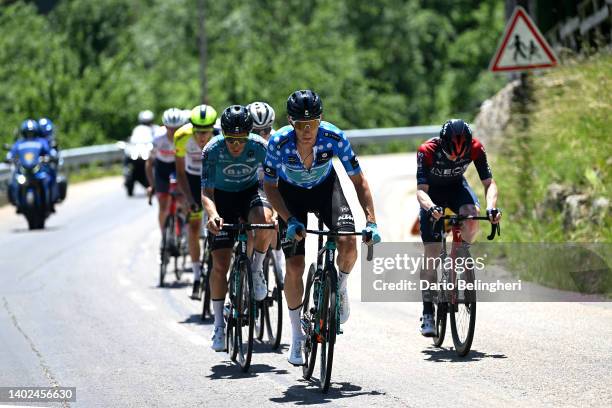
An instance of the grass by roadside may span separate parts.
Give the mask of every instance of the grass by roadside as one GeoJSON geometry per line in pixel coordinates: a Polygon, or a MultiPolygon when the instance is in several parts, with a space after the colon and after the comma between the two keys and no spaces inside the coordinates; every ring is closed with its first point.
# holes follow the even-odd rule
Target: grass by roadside
{"type": "MultiPolygon", "coordinates": [[[[560,289],[575,290],[578,285],[585,292],[610,294],[612,287],[612,273],[610,267],[609,250],[612,243],[612,219],[610,212],[612,149],[610,134],[612,126],[612,54],[599,54],[589,59],[571,61],[541,76],[529,78],[533,91],[526,118],[529,124],[525,130],[520,127],[522,118],[516,111],[502,141],[495,142],[489,149],[490,163],[499,188],[499,205],[504,211],[502,242],[563,244],[550,251],[534,244],[534,251],[505,251],[509,267],[519,272],[521,278],[560,289]],[[593,247],[575,244],[588,242],[599,244],[593,247]],[[581,267],[569,259],[579,260],[581,267]]],[[[483,201],[482,188],[478,187],[477,192],[483,201]]]]}
{"type": "Polygon", "coordinates": [[[123,168],[121,164],[115,164],[108,166],[104,166],[97,163],[92,163],[87,166],[82,168],[78,171],[72,172],[68,175],[69,183],[78,183],[104,177],[111,176],[117,176],[122,174],[122,168],[123,168]]]}

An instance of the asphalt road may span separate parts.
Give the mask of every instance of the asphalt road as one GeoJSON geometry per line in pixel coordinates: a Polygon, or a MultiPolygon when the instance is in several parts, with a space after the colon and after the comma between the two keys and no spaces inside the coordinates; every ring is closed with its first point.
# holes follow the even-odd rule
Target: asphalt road
{"type": "MultiPolygon", "coordinates": [[[[155,207],[148,207],[143,196],[127,198],[117,177],[70,186],[68,199],[48,222],[46,231],[27,232],[25,220],[8,207],[0,208],[0,386],[76,386],[77,402],[69,405],[86,407],[219,406],[251,407],[323,404],[327,406],[429,407],[434,406],[612,406],[612,309],[604,303],[480,303],[473,350],[466,358],[457,358],[448,337],[442,349],[437,349],[418,333],[421,306],[417,303],[360,303],[359,266],[349,281],[352,315],[337,343],[331,391],[323,396],[315,383],[301,380],[301,370],[286,363],[289,326],[284,327],[282,352],[270,354],[264,346],[257,347],[250,373],[243,375],[224,353],[216,353],[209,349],[212,326],[199,320],[200,305],[189,299],[191,274],[184,274],[183,281],[163,289],[157,287],[157,250],[159,243],[155,207]]],[[[414,196],[414,155],[404,154],[360,159],[373,190],[380,229],[386,241],[409,240],[408,231],[417,211],[414,196]]],[[[351,187],[344,184],[359,226],[365,222],[351,187]]],[[[312,258],[313,238],[307,248],[312,258]]]]}

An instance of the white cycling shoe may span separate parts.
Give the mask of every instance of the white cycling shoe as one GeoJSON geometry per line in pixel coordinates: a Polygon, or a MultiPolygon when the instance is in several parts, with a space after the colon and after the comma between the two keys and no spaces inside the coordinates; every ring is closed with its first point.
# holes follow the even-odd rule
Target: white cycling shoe
{"type": "Polygon", "coordinates": [[[340,289],[339,296],[340,300],[339,309],[340,319],[340,323],[343,324],[349,319],[350,313],[350,305],[349,301],[347,288],[345,287],[344,289],[340,289]]]}
{"type": "Polygon", "coordinates": [[[421,322],[422,322],[420,330],[421,334],[426,337],[434,337],[436,333],[435,325],[434,322],[433,315],[429,314],[424,314],[421,318],[421,322]]]}
{"type": "Polygon", "coordinates": [[[295,366],[302,366],[305,364],[303,355],[304,337],[301,337],[293,339],[289,350],[289,354],[288,359],[289,363],[295,366]]]}
{"type": "Polygon", "coordinates": [[[225,328],[223,327],[215,327],[212,339],[212,343],[211,347],[214,351],[218,352],[225,351],[226,346],[225,345],[225,328]]]}
{"type": "Polygon", "coordinates": [[[268,290],[267,283],[263,275],[263,271],[255,271],[252,276],[253,278],[254,290],[254,294],[255,300],[260,301],[264,300],[268,294],[268,290]]]}

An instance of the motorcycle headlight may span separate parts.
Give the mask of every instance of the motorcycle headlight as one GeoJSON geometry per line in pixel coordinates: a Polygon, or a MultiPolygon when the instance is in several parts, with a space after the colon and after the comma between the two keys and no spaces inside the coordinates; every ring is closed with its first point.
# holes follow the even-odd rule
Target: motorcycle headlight
{"type": "Polygon", "coordinates": [[[27,180],[25,176],[22,174],[18,174],[16,177],[16,179],[17,183],[21,185],[25,184],[27,180]]]}

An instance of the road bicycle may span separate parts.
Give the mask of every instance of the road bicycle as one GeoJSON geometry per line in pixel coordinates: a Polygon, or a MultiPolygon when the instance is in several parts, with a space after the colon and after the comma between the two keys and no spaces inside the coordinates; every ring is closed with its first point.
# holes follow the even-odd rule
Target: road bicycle
{"type": "MultiPolygon", "coordinates": [[[[319,217],[318,230],[304,230],[308,233],[318,235],[318,249],[316,262],[310,265],[305,288],[301,322],[305,333],[303,377],[307,380],[311,378],[317,358],[317,349],[320,348],[320,387],[323,393],[328,392],[330,385],[336,336],[343,333],[340,326],[340,300],[337,271],[335,265],[336,239],[342,236],[362,236],[368,240],[372,237],[361,232],[323,231],[323,222],[319,217]],[[324,237],[328,237],[324,244],[324,237]]],[[[371,261],[373,254],[373,247],[368,245],[367,261],[371,261]]]]}
{"type": "MultiPolygon", "coordinates": [[[[455,260],[459,257],[466,259],[472,258],[468,248],[464,247],[461,237],[461,226],[463,221],[468,220],[490,221],[489,217],[481,216],[445,215],[438,220],[447,220],[451,228],[452,238],[450,256],[447,251],[446,232],[443,227],[441,237],[442,247],[440,256],[441,274],[439,289],[433,293],[433,302],[436,333],[433,337],[433,342],[436,347],[440,347],[443,343],[446,331],[447,316],[450,316],[450,324],[454,347],[459,356],[464,356],[468,354],[471,348],[475,330],[476,314],[476,291],[469,288],[469,284],[475,284],[475,274],[473,268],[467,268],[461,273],[456,273],[455,268],[456,264],[455,260]],[[458,282],[462,280],[466,282],[465,289],[459,290],[458,282]],[[449,263],[450,267],[446,267],[447,263],[445,261],[448,256],[454,261],[449,263]]],[[[487,236],[487,240],[493,240],[496,234],[500,236],[500,224],[492,224],[491,233],[487,236]]]]}
{"type": "Polygon", "coordinates": [[[248,231],[260,229],[275,229],[275,224],[260,224],[241,223],[237,224],[223,224],[222,231],[238,231],[237,243],[234,247],[234,254],[232,263],[230,267],[230,274],[228,282],[229,304],[226,304],[224,312],[226,336],[226,348],[232,361],[237,361],[243,372],[247,372],[250,366],[253,351],[255,320],[257,309],[253,291],[253,283],[251,265],[247,252],[247,235],[248,231]]]}
{"type": "MultiPolygon", "coordinates": [[[[179,206],[179,196],[181,195],[177,187],[176,179],[173,175],[170,179],[170,185],[169,190],[170,200],[168,212],[162,232],[162,239],[160,252],[159,286],[163,288],[168,266],[171,258],[174,258],[174,271],[176,279],[180,280],[184,269],[188,252],[187,243],[187,232],[186,225],[187,216],[179,206]],[[179,258],[183,257],[181,266],[179,269],[179,258]]],[[[149,205],[151,205],[151,196],[149,199],[149,205]]]]}

